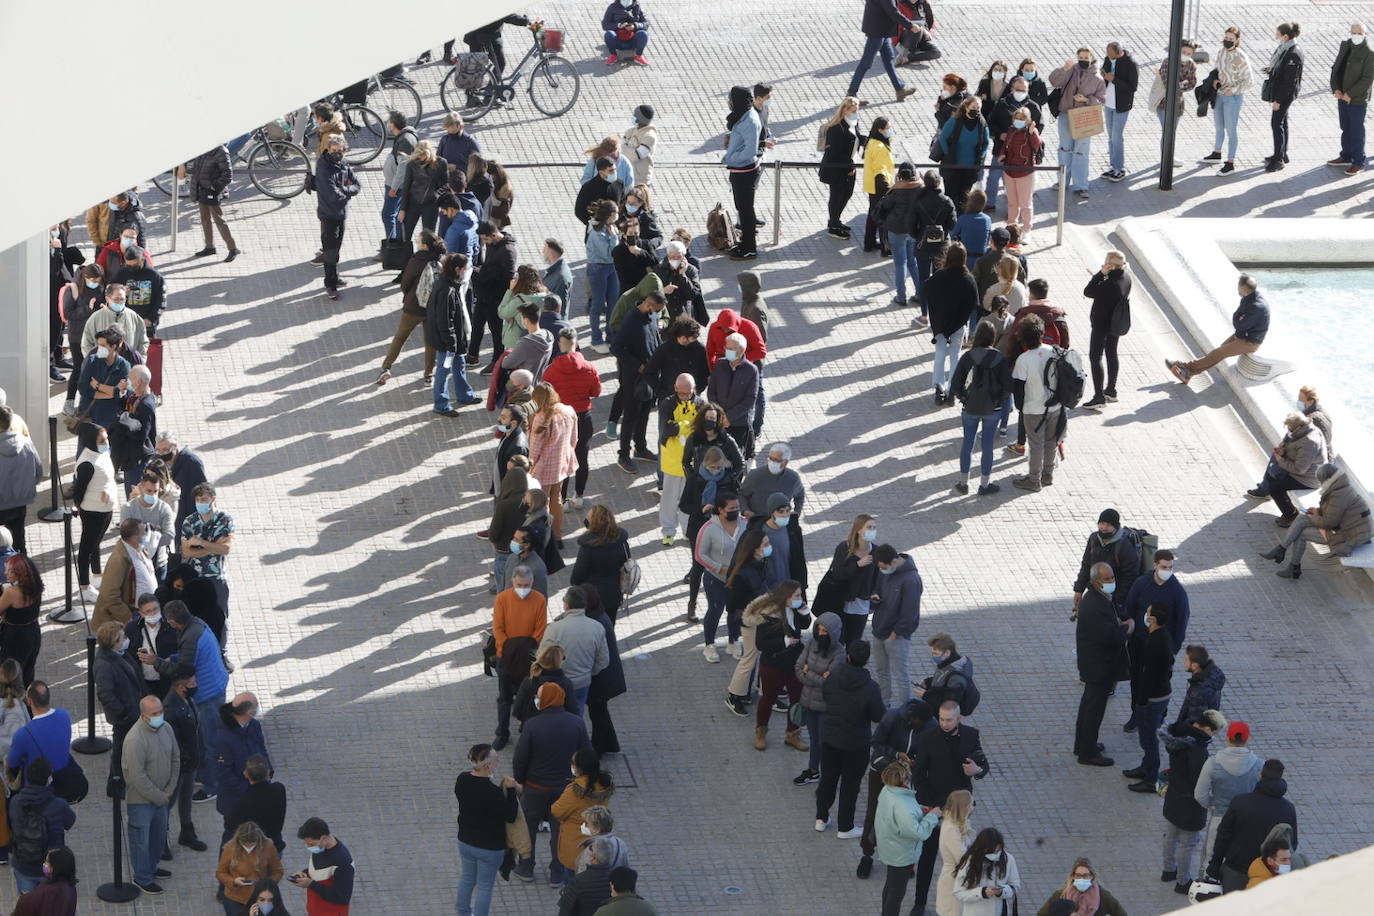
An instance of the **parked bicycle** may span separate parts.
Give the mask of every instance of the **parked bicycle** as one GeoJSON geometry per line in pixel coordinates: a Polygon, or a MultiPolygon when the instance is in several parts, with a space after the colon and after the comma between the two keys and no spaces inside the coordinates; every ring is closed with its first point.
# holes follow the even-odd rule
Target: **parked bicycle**
{"type": "MultiPolygon", "coordinates": [[[[384,119],[372,109],[364,105],[342,103],[341,95],[336,94],[327,99],[341,115],[344,122],[344,136],[347,142],[345,160],[355,166],[366,164],[378,156],[384,147],[389,135],[384,119]]],[[[318,126],[311,116],[305,129],[305,148],[314,148],[318,142],[318,126]]]]}
{"type": "Polygon", "coordinates": [[[398,111],[406,116],[409,125],[417,126],[423,115],[422,97],[413,84],[397,77],[382,77],[374,75],[368,79],[366,103],[369,108],[385,119],[391,111],[398,111]]]}
{"type": "Polygon", "coordinates": [[[477,121],[494,107],[511,104],[528,64],[536,60],[529,75],[527,91],[535,108],[548,117],[562,116],[574,106],[580,92],[580,78],[573,64],[556,53],[562,49],[563,31],[547,28],[542,21],[535,20],[528,26],[532,35],[532,45],[518,65],[505,77],[500,76],[484,52],[462,55],[440,84],[440,95],[446,110],[458,112],[468,122],[477,121]]]}

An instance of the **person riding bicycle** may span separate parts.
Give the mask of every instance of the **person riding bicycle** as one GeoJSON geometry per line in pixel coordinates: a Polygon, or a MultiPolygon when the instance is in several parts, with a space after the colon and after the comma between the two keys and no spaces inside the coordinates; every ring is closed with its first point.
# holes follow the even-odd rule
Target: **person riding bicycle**
{"type": "Polygon", "coordinates": [[[501,33],[502,27],[507,24],[527,27],[531,21],[525,16],[518,14],[512,14],[474,30],[464,35],[462,39],[471,52],[487,52],[498,78],[502,76],[506,62],[504,54],[501,33]]]}
{"type": "Polygon", "coordinates": [[[603,16],[602,25],[608,56],[606,64],[611,67],[619,61],[619,51],[632,50],[634,54],[634,63],[646,67],[648,63],[643,54],[649,40],[647,19],[637,0],[612,0],[603,16]]]}

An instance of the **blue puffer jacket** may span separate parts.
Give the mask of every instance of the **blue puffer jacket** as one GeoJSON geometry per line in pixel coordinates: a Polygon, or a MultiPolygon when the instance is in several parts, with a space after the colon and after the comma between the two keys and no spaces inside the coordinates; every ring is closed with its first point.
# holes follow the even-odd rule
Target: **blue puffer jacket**
{"type": "Polygon", "coordinates": [[[321,219],[342,220],[346,218],[349,201],[360,191],[360,185],[350,165],[345,160],[335,164],[327,153],[319,158],[316,171],[317,214],[321,219]]]}
{"type": "Polygon", "coordinates": [[[990,135],[986,124],[981,117],[971,126],[965,118],[953,117],[946,121],[940,132],[940,146],[945,155],[945,164],[970,165],[981,163],[987,150],[990,135]],[[958,137],[954,137],[956,126],[958,130],[958,137]]]}
{"type": "Polygon", "coordinates": [[[924,814],[913,790],[909,788],[885,785],[880,792],[874,822],[878,857],[885,865],[897,867],[914,865],[919,858],[922,845],[937,827],[940,815],[938,808],[924,814]]]}

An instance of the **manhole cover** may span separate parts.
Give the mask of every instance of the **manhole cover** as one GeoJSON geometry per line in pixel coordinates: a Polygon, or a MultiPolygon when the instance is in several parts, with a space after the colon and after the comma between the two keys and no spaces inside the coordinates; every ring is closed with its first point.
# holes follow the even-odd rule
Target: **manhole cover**
{"type": "Polygon", "coordinates": [[[735,886],[726,886],[724,889],[724,893],[728,895],[739,895],[743,893],[743,889],[735,886]]]}

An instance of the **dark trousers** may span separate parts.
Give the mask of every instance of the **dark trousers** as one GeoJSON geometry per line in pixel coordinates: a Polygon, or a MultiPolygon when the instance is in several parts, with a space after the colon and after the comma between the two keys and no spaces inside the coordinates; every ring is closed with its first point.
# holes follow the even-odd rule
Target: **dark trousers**
{"type": "Polygon", "coordinates": [[[194,791],[195,777],[195,767],[181,767],[175,793],[179,826],[179,839],[190,839],[197,837],[192,811],[192,796],[194,791]]]}
{"type": "MultiPolygon", "coordinates": [[[[758,669],[760,684],[760,697],[756,705],[756,727],[768,727],[771,718],[773,704],[785,692],[791,705],[800,702],[802,685],[791,667],[781,670],[760,663],[758,669]]],[[[786,732],[790,734],[799,730],[800,726],[794,725],[787,714],[783,714],[786,732]]]]}
{"type": "Polygon", "coordinates": [[[899,916],[908,884],[913,876],[914,866],[910,865],[902,866],[890,866],[886,867],[886,879],[883,887],[881,909],[882,916],[899,916]]]}
{"type": "Polygon", "coordinates": [[[1271,111],[1271,127],[1274,149],[1273,158],[1286,161],[1289,135],[1288,111],[1292,101],[1279,103],[1279,108],[1271,111]]]}
{"type": "Polygon", "coordinates": [[[830,809],[835,800],[837,784],[839,791],[839,808],[837,814],[837,829],[842,833],[854,827],[854,816],[860,785],[868,763],[867,748],[841,749],[823,743],[821,751],[821,776],[816,793],[816,819],[828,821],[830,809]]]}
{"type": "Polygon", "coordinates": [[[939,171],[944,183],[945,193],[955,204],[956,212],[962,213],[968,195],[979,177],[980,170],[972,168],[961,168],[941,167],[939,171]]]}
{"type": "Polygon", "coordinates": [[[112,516],[112,512],[91,512],[83,509],[79,511],[81,530],[77,552],[77,576],[79,585],[86,586],[90,584],[90,577],[101,573],[99,545],[109,527],[112,516]]]}
{"type": "Polygon", "coordinates": [[[751,427],[747,425],[731,426],[726,429],[726,433],[731,436],[740,450],[743,458],[747,461],[753,459],[755,452],[755,443],[751,427]]]}
{"type": "Polygon", "coordinates": [[[840,613],[840,617],[842,625],[843,640],[846,646],[851,645],[854,640],[862,638],[868,619],[867,615],[840,613]]]}
{"type": "Polygon", "coordinates": [[[1136,704],[1134,717],[1136,721],[1138,741],[1143,755],[1140,767],[1144,772],[1142,779],[1154,779],[1158,774],[1160,763],[1159,744],[1157,732],[1167,713],[1168,700],[1136,704]]]}
{"type": "Polygon", "coordinates": [[[934,873],[934,868],[939,849],[939,832],[937,828],[923,843],[916,867],[916,892],[912,908],[913,913],[921,913],[925,906],[934,873]]]}
{"type": "Polygon", "coordinates": [[[1284,517],[1291,517],[1297,515],[1297,510],[1289,494],[1289,491],[1311,489],[1295,479],[1286,471],[1271,462],[1270,466],[1266,471],[1262,486],[1269,494],[1284,517]]]}
{"type": "MultiPolygon", "coordinates": [[[[463,40],[471,52],[485,51],[489,56],[491,61],[499,78],[504,71],[506,62],[502,39],[497,35],[489,41],[479,40],[475,42],[470,39],[471,33],[464,36],[463,40]]],[[[453,41],[445,42],[444,52],[446,59],[451,53],[453,41]]]]}
{"type": "Polygon", "coordinates": [[[205,609],[200,615],[202,619],[214,634],[222,649],[227,648],[227,618],[230,612],[229,603],[229,589],[227,580],[221,577],[211,577],[207,579],[215,590],[217,607],[215,610],[205,609]]]}
{"type": "Polygon", "coordinates": [[[336,289],[339,279],[337,269],[340,258],[340,253],[345,231],[345,219],[336,220],[320,217],[322,258],[324,270],[324,287],[329,290],[336,289]]]}
{"type": "Polygon", "coordinates": [[[502,321],[497,311],[499,302],[485,303],[478,302],[474,305],[471,324],[472,330],[468,348],[468,357],[473,360],[479,359],[484,329],[490,333],[493,345],[492,362],[496,360],[502,352],[501,337],[502,321]]]}
{"type": "Polygon", "coordinates": [[[622,397],[622,419],[619,432],[619,457],[623,460],[630,458],[632,441],[635,450],[648,451],[646,435],[651,403],[641,400],[634,394],[633,385],[638,374],[634,368],[622,362],[619,371],[620,383],[622,387],[627,385],[631,386],[622,397]]]}
{"type": "Polygon", "coordinates": [[[623,411],[624,393],[623,388],[618,387],[616,392],[613,397],[608,420],[611,423],[619,423],[623,411]]]}
{"type": "Polygon", "coordinates": [[[1084,682],[1075,728],[1074,754],[1080,758],[1090,758],[1098,756],[1098,740],[1101,723],[1104,716],[1109,696],[1114,685],[1112,681],[1084,682]]]}
{"type": "Polygon", "coordinates": [[[41,649],[41,623],[14,624],[0,620],[0,659],[13,659],[18,662],[21,668],[25,684],[31,684],[35,676],[36,663],[41,649]]]}
{"type": "Polygon", "coordinates": [[[743,252],[752,252],[756,250],[756,228],[755,197],[758,175],[758,170],[756,166],[746,171],[730,171],[728,175],[734,204],[737,212],[740,228],[739,250],[743,252]]]}
{"type": "Polygon", "coordinates": [[[868,206],[863,245],[865,251],[881,246],[882,250],[886,253],[889,249],[886,233],[881,227],[877,215],[877,208],[882,198],[876,194],[868,194],[868,206]]]}
{"type": "Polygon", "coordinates": [[[1109,392],[1115,397],[1119,368],[1118,347],[1119,337],[1108,334],[1106,329],[1094,326],[1091,330],[1089,356],[1095,398],[1109,392]],[[1103,367],[1104,356],[1106,365],[1106,383],[1104,388],[1103,367]]]}
{"type": "Polygon", "coordinates": [[[497,718],[496,736],[509,739],[510,734],[510,718],[513,705],[514,693],[511,689],[505,677],[498,675],[497,718]]]}
{"type": "MultiPolygon", "coordinates": [[[[19,506],[10,509],[0,510],[0,525],[8,529],[12,536],[14,550],[20,553],[26,553],[25,526],[28,506],[19,506]]],[[[72,374],[77,374],[76,369],[72,374]]]]}
{"type": "MultiPolygon", "coordinates": [[[[575,454],[577,462],[577,468],[574,479],[576,496],[580,497],[584,494],[589,474],[588,454],[590,445],[590,440],[594,434],[594,426],[590,410],[578,415],[577,440],[575,448],[575,454]]],[[[567,480],[562,483],[566,494],[567,480]]]]}
{"type": "Polygon", "coordinates": [[[408,201],[405,206],[406,217],[402,225],[402,239],[411,240],[417,224],[422,224],[423,228],[433,230],[437,222],[438,216],[437,203],[432,204],[418,205],[408,201]]]}
{"type": "Polygon", "coordinates": [[[621,752],[618,737],[610,714],[607,700],[589,698],[586,705],[588,717],[591,725],[591,740],[593,748],[598,755],[621,752]]]}
{"type": "Polygon", "coordinates": [[[842,214],[852,197],[856,180],[856,175],[852,174],[833,176],[828,183],[829,187],[828,204],[828,229],[843,225],[842,214]]]}
{"type": "Polygon", "coordinates": [[[560,826],[558,819],[552,816],[550,809],[562,793],[567,784],[561,784],[555,787],[543,789],[526,784],[521,799],[521,803],[531,841],[531,852],[529,861],[533,863],[537,853],[538,823],[548,822],[550,826],[549,843],[551,862],[550,868],[552,876],[556,878],[564,875],[567,871],[559,861],[557,855],[560,826]]]}
{"type": "Polygon", "coordinates": [[[863,854],[870,857],[874,855],[876,850],[875,817],[878,800],[883,785],[880,774],[870,768],[867,777],[867,793],[864,831],[860,839],[860,847],[863,854]]]}
{"type": "Polygon", "coordinates": [[[764,373],[763,361],[759,360],[756,364],[758,371],[758,381],[753,422],[751,431],[756,440],[761,437],[765,414],[766,402],[766,397],[763,377],[764,373]]]}
{"type": "Polygon", "coordinates": [[[1228,893],[1245,889],[1248,883],[1249,879],[1246,873],[1224,864],[1221,869],[1221,873],[1223,892],[1228,893]]]}

